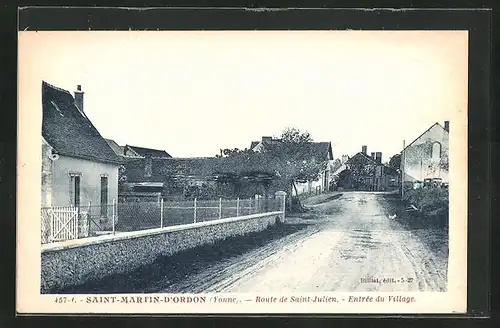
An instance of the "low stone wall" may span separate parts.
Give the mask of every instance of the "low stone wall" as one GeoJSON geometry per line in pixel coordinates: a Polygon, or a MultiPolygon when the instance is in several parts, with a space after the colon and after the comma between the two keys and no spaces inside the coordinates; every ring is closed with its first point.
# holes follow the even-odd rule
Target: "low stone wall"
{"type": "Polygon", "coordinates": [[[41,293],[50,293],[63,288],[80,284],[114,274],[125,273],[144,265],[150,264],[159,256],[169,256],[184,250],[212,243],[236,236],[264,230],[282,219],[283,212],[269,212],[271,213],[258,214],[179,226],[123,233],[83,239],[51,244],[43,245],[41,257],[41,293]]]}

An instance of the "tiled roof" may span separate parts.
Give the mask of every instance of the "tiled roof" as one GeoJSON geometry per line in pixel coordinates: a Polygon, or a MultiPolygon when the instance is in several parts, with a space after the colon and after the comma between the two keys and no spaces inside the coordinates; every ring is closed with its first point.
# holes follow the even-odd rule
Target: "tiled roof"
{"type": "Polygon", "coordinates": [[[123,156],[124,154],[124,147],[119,145],[113,140],[109,139],[105,139],[105,140],[108,144],[113,150],[117,155],[123,156]]]}
{"type": "Polygon", "coordinates": [[[374,159],[366,154],[365,154],[362,152],[358,152],[358,153],[351,157],[346,161],[346,163],[350,163],[354,161],[358,158],[361,157],[368,161],[369,162],[373,164],[381,164],[374,159]]]}
{"type": "MultiPolygon", "coordinates": [[[[358,152],[358,153],[351,157],[346,161],[346,165],[354,161],[358,158],[360,157],[364,159],[368,162],[372,164],[383,166],[384,170],[385,173],[388,174],[393,175],[397,175],[397,171],[390,167],[385,165],[386,164],[379,163],[371,157],[366,154],[362,152],[358,152]]],[[[340,173],[338,171],[338,170],[336,172],[340,173]]]]}
{"type": "Polygon", "coordinates": [[[119,164],[122,160],[115,153],[93,125],[86,115],[79,111],[75,105],[73,96],[67,91],[56,87],[43,81],[42,84],[42,106],[43,110],[42,131],[42,135],[49,144],[58,153],[64,155],[102,162],[119,164]]]}
{"type": "Polygon", "coordinates": [[[134,146],[128,145],[125,146],[128,147],[133,150],[141,156],[161,157],[166,157],[170,158],[173,157],[164,150],[160,150],[147,148],[134,146]]]}
{"type": "Polygon", "coordinates": [[[250,149],[254,149],[260,142],[261,141],[252,141],[251,144],[250,149]]]}

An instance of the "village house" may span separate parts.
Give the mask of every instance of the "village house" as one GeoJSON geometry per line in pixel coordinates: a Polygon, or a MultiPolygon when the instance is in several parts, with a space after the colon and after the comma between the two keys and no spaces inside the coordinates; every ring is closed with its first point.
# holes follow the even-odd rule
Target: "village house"
{"type": "MultiPolygon", "coordinates": [[[[331,165],[333,162],[333,154],[331,144],[330,142],[308,142],[297,144],[297,149],[296,153],[301,152],[301,160],[315,160],[325,163],[324,168],[320,171],[315,179],[301,179],[295,184],[297,193],[298,195],[316,192],[322,193],[329,191],[330,179],[331,179],[330,172],[331,165]]],[[[264,135],[260,141],[255,141],[251,143],[250,149],[257,152],[268,151],[280,151],[281,139],[265,136],[264,135]]],[[[292,152],[291,157],[295,156],[292,152]]]]}
{"type": "Polygon", "coordinates": [[[84,112],[83,99],[83,92],[78,84],[74,97],[67,91],[42,81],[42,105],[43,111],[42,134],[42,208],[52,208],[60,206],[69,206],[79,209],[83,207],[87,208],[91,204],[96,207],[96,215],[105,220],[111,216],[110,206],[113,200],[118,200],[118,173],[122,160],[115,153],[97,130],[84,112]]]}
{"type": "Polygon", "coordinates": [[[129,145],[121,146],[117,144],[114,140],[110,139],[105,139],[108,144],[113,150],[117,155],[122,156],[128,158],[138,158],[150,156],[153,157],[163,157],[170,158],[173,157],[164,150],[160,150],[149,148],[133,146],[129,145]]]}
{"type": "MultiPolygon", "coordinates": [[[[126,166],[120,166],[119,197],[119,201],[122,202],[133,200],[148,201],[159,200],[161,196],[163,188],[163,183],[142,181],[138,182],[128,182],[126,175],[122,174],[126,166]]],[[[165,150],[160,150],[149,148],[133,146],[129,145],[121,146],[112,139],[105,139],[108,144],[116,154],[123,158],[124,162],[135,159],[152,157],[159,158],[172,158],[165,150]]]]}
{"type": "Polygon", "coordinates": [[[401,152],[401,170],[403,173],[403,184],[411,183],[412,184],[428,181],[435,181],[441,183],[448,184],[448,179],[449,165],[448,161],[449,143],[449,121],[445,121],[443,126],[437,122],[432,125],[419,136],[405,147],[401,152]]]}
{"type": "Polygon", "coordinates": [[[379,191],[384,191],[396,189],[399,184],[399,173],[395,170],[382,163],[382,152],[371,152],[370,156],[367,153],[367,146],[363,144],[362,150],[353,156],[348,158],[334,173],[334,178],[336,183],[339,188],[350,190],[379,191]]]}

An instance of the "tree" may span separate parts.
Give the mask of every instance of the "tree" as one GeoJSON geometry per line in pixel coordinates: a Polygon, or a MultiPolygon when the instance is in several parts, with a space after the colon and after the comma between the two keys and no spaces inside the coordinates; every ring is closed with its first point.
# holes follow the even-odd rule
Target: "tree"
{"type": "Polygon", "coordinates": [[[335,159],[331,165],[330,170],[333,173],[334,172],[342,166],[342,163],[340,159],[338,158],[336,159],[335,159]]]}
{"type": "Polygon", "coordinates": [[[305,181],[318,180],[321,172],[326,169],[328,162],[321,158],[316,158],[312,144],[313,139],[308,131],[301,133],[299,129],[295,128],[286,128],[281,134],[280,139],[275,139],[270,143],[266,144],[262,151],[256,153],[250,149],[241,150],[237,148],[231,149],[223,149],[218,157],[225,157],[229,159],[228,166],[232,167],[238,166],[242,172],[256,171],[268,173],[278,177],[283,187],[287,189],[288,194],[293,197],[293,192],[295,192],[295,202],[301,209],[296,183],[305,181]]]}
{"type": "Polygon", "coordinates": [[[238,154],[246,154],[253,151],[250,149],[244,148],[246,149],[240,150],[239,148],[235,148],[231,149],[227,148],[225,149],[221,149],[221,150],[220,154],[218,154],[215,156],[219,158],[223,157],[227,157],[232,156],[238,154]]]}
{"type": "Polygon", "coordinates": [[[400,169],[401,161],[401,155],[399,154],[395,154],[397,155],[392,156],[389,161],[389,167],[390,167],[396,170],[400,169]]]}
{"type": "Polygon", "coordinates": [[[371,179],[374,177],[377,167],[377,165],[370,162],[363,156],[353,156],[347,165],[349,172],[350,181],[355,189],[365,189],[370,187],[369,181],[366,179],[371,179]]]}
{"type": "Polygon", "coordinates": [[[292,127],[288,127],[282,132],[281,137],[281,141],[284,142],[300,143],[305,142],[312,142],[313,140],[308,131],[301,133],[299,129],[297,128],[292,127]]]}
{"type": "Polygon", "coordinates": [[[125,188],[127,181],[127,177],[125,174],[125,170],[126,170],[124,165],[120,165],[119,167],[118,174],[118,189],[121,191],[125,191],[126,187],[125,188]]]}
{"type": "MultiPolygon", "coordinates": [[[[295,128],[286,128],[282,133],[280,139],[275,139],[270,143],[265,146],[261,152],[256,152],[247,149],[245,150],[234,149],[226,152],[222,151],[222,156],[236,161],[234,163],[243,167],[251,166],[259,168],[263,171],[271,172],[278,176],[284,188],[288,188],[287,192],[293,197],[293,190],[298,197],[298,192],[295,183],[304,181],[317,180],[321,171],[326,169],[328,162],[321,158],[316,158],[312,144],[313,139],[308,132],[301,133],[299,129],[295,128]]],[[[296,204],[301,207],[297,197],[296,204]]]]}
{"type": "MultiPolygon", "coordinates": [[[[320,172],[326,169],[328,162],[321,158],[316,158],[313,150],[311,146],[313,139],[308,131],[301,133],[298,128],[292,128],[288,127],[283,131],[278,145],[269,149],[273,157],[272,162],[276,168],[285,184],[290,186],[290,191],[294,190],[296,200],[295,204],[300,208],[302,207],[298,198],[298,194],[296,182],[315,181],[319,179],[320,172]]],[[[290,192],[291,199],[294,193],[290,192]]]]}

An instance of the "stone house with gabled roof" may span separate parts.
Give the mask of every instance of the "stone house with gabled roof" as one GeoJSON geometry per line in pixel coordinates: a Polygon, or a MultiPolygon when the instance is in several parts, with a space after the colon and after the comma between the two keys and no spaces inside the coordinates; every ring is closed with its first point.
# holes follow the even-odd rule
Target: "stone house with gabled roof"
{"type": "Polygon", "coordinates": [[[428,179],[432,179],[439,180],[443,183],[448,183],[449,161],[448,155],[449,149],[449,121],[445,121],[444,126],[436,122],[433,124],[419,136],[405,147],[401,152],[401,170],[403,173],[402,183],[408,183],[423,182],[428,179]]]}
{"type": "Polygon", "coordinates": [[[83,93],[79,85],[74,96],[69,92],[42,81],[42,107],[43,111],[42,132],[42,207],[66,206],[85,207],[91,204],[100,208],[98,215],[102,218],[109,218],[111,214],[109,208],[113,200],[118,200],[118,174],[119,168],[123,161],[111,148],[84,112],[83,103],[83,93]]]}

